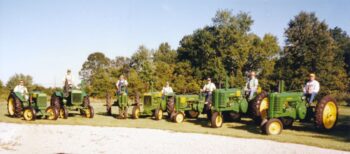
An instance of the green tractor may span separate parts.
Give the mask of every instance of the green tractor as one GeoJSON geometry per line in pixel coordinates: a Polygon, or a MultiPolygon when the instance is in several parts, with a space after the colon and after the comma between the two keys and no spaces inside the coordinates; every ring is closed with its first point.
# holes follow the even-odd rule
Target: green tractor
{"type": "Polygon", "coordinates": [[[118,118],[123,119],[127,119],[128,117],[128,108],[130,105],[127,90],[125,86],[121,86],[121,90],[117,92],[116,93],[116,99],[113,103],[110,103],[110,99],[107,95],[107,113],[108,115],[112,115],[112,106],[117,106],[119,111],[119,115],[118,118]]]}
{"type": "Polygon", "coordinates": [[[177,95],[176,98],[175,104],[175,108],[170,117],[170,120],[175,121],[173,122],[179,123],[183,122],[185,117],[190,118],[197,118],[204,109],[206,107],[205,102],[205,96],[201,93],[198,95],[177,95]]]}
{"type": "Polygon", "coordinates": [[[58,111],[55,107],[51,106],[47,106],[47,95],[43,93],[39,92],[34,92],[29,94],[29,99],[26,99],[21,93],[15,92],[12,91],[9,96],[8,99],[7,107],[9,115],[13,117],[20,117],[22,114],[22,110],[23,112],[23,116],[25,120],[35,120],[37,116],[45,116],[49,119],[52,120],[56,120],[58,116],[58,111]]]}
{"type": "Polygon", "coordinates": [[[279,92],[274,92],[259,98],[265,101],[267,105],[263,105],[266,110],[261,110],[264,111],[261,115],[264,120],[261,125],[262,132],[271,135],[277,135],[281,133],[283,128],[292,127],[294,120],[299,120],[309,122],[313,119],[315,124],[316,128],[323,130],[330,130],[334,128],[337,122],[338,116],[338,108],[336,100],[330,96],[325,96],[318,100],[320,101],[310,104],[308,103],[303,93],[304,92],[284,92],[284,82],[280,82],[279,87],[279,92]]]}
{"type": "Polygon", "coordinates": [[[51,99],[51,106],[53,106],[58,109],[59,113],[59,118],[67,119],[69,114],[69,112],[79,111],[81,115],[85,116],[87,118],[93,118],[94,116],[94,108],[90,105],[90,101],[89,97],[84,91],[77,89],[72,89],[72,88],[66,81],[65,84],[63,92],[61,91],[57,91],[52,94],[51,99]]]}
{"type": "Polygon", "coordinates": [[[132,118],[137,119],[138,119],[140,115],[146,115],[150,116],[154,115],[155,119],[159,120],[163,118],[163,112],[167,112],[169,116],[171,114],[174,108],[174,105],[175,93],[165,94],[167,95],[162,95],[162,92],[149,92],[144,94],[143,93],[142,100],[143,100],[142,104],[138,102],[137,101],[132,110],[132,118]],[[141,113],[141,106],[143,106],[143,110],[141,113]]]}
{"type": "Polygon", "coordinates": [[[224,89],[218,89],[214,90],[212,98],[211,117],[210,119],[212,128],[216,128],[221,127],[224,121],[239,121],[242,113],[244,114],[248,112],[248,101],[245,95],[244,94],[244,90],[237,88],[226,88],[224,89]]]}

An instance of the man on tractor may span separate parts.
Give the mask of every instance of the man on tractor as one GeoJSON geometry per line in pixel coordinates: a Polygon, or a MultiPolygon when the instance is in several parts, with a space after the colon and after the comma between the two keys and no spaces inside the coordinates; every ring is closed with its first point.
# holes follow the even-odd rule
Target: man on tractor
{"type": "Polygon", "coordinates": [[[258,79],[256,78],[256,74],[253,70],[251,73],[250,71],[250,76],[246,84],[244,89],[248,97],[248,100],[252,100],[253,99],[255,94],[256,94],[258,87],[258,79]]]}
{"type": "Polygon", "coordinates": [[[26,87],[24,85],[24,81],[22,80],[21,79],[19,85],[18,85],[14,88],[14,92],[17,92],[21,94],[25,99],[26,100],[28,100],[29,96],[28,95],[28,91],[26,87]]]}
{"type": "Polygon", "coordinates": [[[205,105],[208,106],[204,109],[205,111],[205,112],[210,110],[211,102],[212,94],[213,92],[216,88],[215,84],[211,82],[211,78],[208,78],[207,80],[207,84],[205,85],[201,91],[205,93],[205,105]]]}
{"type": "Polygon", "coordinates": [[[314,73],[310,73],[312,74],[309,74],[309,80],[305,85],[303,89],[303,92],[309,104],[311,104],[315,98],[315,97],[318,93],[320,89],[320,85],[318,81],[314,79],[316,78],[314,77],[316,77],[314,73]]]}
{"type": "Polygon", "coordinates": [[[164,99],[164,96],[168,94],[173,93],[173,91],[172,86],[171,88],[169,82],[166,82],[166,86],[164,88],[163,86],[162,93],[164,99]]]}
{"type": "Polygon", "coordinates": [[[70,92],[71,92],[71,91],[73,87],[73,78],[72,76],[70,68],[69,70],[68,68],[67,72],[64,77],[64,86],[63,88],[65,97],[68,97],[70,92]]]}
{"type": "Polygon", "coordinates": [[[120,79],[118,80],[116,84],[117,94],[119,95],[123,89],[124,91],[125,89],[126,94],[127,92],[126,88],[128,84],[128,83],[126,79],[125,80],[124,75],[120,75],[120,79]]]}

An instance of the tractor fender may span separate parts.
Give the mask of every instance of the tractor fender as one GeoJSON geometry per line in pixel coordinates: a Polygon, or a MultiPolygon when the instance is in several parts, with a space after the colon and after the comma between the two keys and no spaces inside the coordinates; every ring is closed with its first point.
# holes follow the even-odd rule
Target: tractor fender
{"type": "Polygon", "coordinates": [[[307,112],[307,110],[306,103],[299,103],[297,106],[297,116],[301,119],[305,119],[307,112]]]}
{"type": "Polygon", "coordinates": [[[248,109],[248,101],[245,99],[241,99],[239,109],[240,107],[240,112],[242,113],[246,113],[248,109]]]}

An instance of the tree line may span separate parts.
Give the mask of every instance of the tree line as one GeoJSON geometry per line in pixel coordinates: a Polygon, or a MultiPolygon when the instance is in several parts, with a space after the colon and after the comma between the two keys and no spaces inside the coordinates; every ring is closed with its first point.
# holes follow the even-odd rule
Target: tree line
{"type": "MultiPolygon", "coordinates": [[[[206,78],[211,77],[218,87],[224,87],[226,76],[230,87],[243,87],[246,81],[247,73],[251,71],[257,71],[260,86],[265,90],[270,91],[276,89],[278,80],[285,80],[287,90],[300,90],[302,85],[306,82],[309,73],[315,73],[321,84],[322,93],[333,94],[350,92],[350,37],[345,31],[338,27],[330,28],[325,21],[320,21],[314,13],[306,12],[301,12],[290,20],[284,33],[286,38],[284,47],[279,46],[277,38],[270,33],[260,37],[249,30],[254,22],[252,18],[248,13],[242,12],[235,14],[228,10],[219,10],[212,19],[212,23],[196,30],[191,34],[184,36],[180,41],[178,49],[174,49],[167,43],[161,43],[157,49],[149,49],[142,44],[131,57],[124,57],[118,56],[114,58],[107,57],[101,52],[91,53],[83,64],[79,74],[84,82],[82,87],[93,96],[104,97],[107,93],[113,94],[115,90],[115,84],[119,76],[123,74],[129,82],[128,90],[130,95],[134,96],[153,89],[160,90],[168,80],[176,93],[198,93],[206,78]]],[[[9,88],[9,84],[11,80],[5,85],[9,88]]]]}

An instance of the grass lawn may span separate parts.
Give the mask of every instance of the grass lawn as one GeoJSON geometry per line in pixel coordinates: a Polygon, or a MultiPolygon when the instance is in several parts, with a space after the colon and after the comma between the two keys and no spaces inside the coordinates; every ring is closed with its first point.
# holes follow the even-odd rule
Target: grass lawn
{"type": "MultiPolygon", "coordinates": [[[[69,119],[59,119],[56,121],[52,121],[39,119],[35,121],[25,121],[22,119],[11,118],[7,116],[6,102],[2,101],[0,104],[0,122],[20,123],[24,124],[28,123],[33,124],[53,124],[76,125],[106,126],[111,127],[125,127],[146,128],[159,129],[183,132],[211,134],[247,138],[251,138],[266,139],[281,142],[286,142],[302,144],[316,146],[326,148],[350,151],[350,107],[341,106],[339,109],[340,111],[338,124],[335,129],[330,132],[321,132],[314,128],[312,123],[303,123],[295,122],[292,128],[283,130],[282,135],[273,136],[261,135],[260,128],[253,123],[249,118],[243,118],[241,122],[224,123],[223,127],[215,129],[208,127],[208,122],[203,114],[199,119],[186,119],[184,123],[178,124],[164,120],[157,121],[152,119],[151,117],[147,117],[135,120],[133,119],[121,120],[111,116],[106,116],[105,111],[105,107],[102,102],[96,101],[92,104],[95,109],[95,117],[92,119],[87,119],[77,114],[70,114],[69,119]]],[[[113,113],[116,114],[117,109],[114,106],[113,113]]]]}

